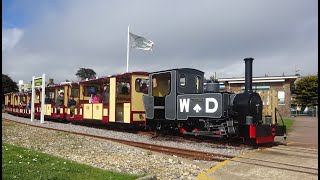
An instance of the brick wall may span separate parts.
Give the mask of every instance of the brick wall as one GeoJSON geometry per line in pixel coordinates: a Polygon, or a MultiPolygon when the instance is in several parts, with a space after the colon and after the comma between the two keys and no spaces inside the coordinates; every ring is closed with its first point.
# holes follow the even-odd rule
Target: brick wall
{"type": "MultiPolygon", "coordinates": [[[[276,107],[279,111],[283,118],[284,117],[290,117],[291,115],[291,110],[290,112],[291,106],[291,93],[290,88],[292,85],[294,81],[295,80],[286,79],[285,82],[277,82],[263,83],[264,86],[270,86],[270,89],[268,90],[274,90],[278,92],[280,91],[284,91],[285,95],[284,105],[279,105],[279,103],[278,102],[276,107]]],[[[233,84],[234,83],[229,84],[228,82],[225,82],[225,91],[235,92],[236,93],[242,92],[245,90],[241,90],[241,86],[242,87],[245,85],[241,83],[237,83],[233,84]]],[[[259,86],[262,84],[260,83],[253,83],[253,86],[259,86]]]]}

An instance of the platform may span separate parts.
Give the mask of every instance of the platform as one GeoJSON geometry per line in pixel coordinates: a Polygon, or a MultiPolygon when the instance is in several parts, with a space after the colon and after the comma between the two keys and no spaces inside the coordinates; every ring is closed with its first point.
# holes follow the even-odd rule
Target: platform
{"type": "Polygon", "coordinates": [[[220,163],[205,172],[201,173],[198,177],[200,179],[232,180],[265,179],[293,180],[310,179],[318,179],[318,118],[300,117],[295,118],[292,131],[288,135],[288,139],[286,142],[287,145],[281,145],[270,148],[259,149],[259,150],[242,155],[220,163]]]}

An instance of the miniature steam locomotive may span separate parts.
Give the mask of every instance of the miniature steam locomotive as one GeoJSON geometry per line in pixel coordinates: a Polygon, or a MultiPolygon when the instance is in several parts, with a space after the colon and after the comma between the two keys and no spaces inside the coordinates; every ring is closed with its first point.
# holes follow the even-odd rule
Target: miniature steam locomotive
{"type": "Polygon", "coordinates": [[[147,121],[147,125],[153,129],[157,130],[166,129],[172,130],[179,129],[181,133],[186,134],[201,135],[215,137],[240,137],[246,140],[254,141],[256,144],[274,142],[274,136],[285,136],[286,127],[271,123],[270,117],[266,117],[265,124],[262,120],[262,109],[263,107],[261,98],[259,94],[252,91],[252,66],[253,58],[245,58],[245,92],[238,94],[227,92],[219,92],[219,83],[208,83],[205,91],[203,86],[204,72],[194,69],[186,68],[155,72],[149,75],[149,91],[143,98],[147,121]]]}

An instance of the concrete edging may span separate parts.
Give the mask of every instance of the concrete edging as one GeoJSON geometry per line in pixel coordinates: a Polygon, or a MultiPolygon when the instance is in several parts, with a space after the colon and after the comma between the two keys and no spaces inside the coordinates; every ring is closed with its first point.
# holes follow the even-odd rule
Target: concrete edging
{"type": "Polygon", "coordinates": [[[239,158],[240,157],[244,157],[250,154],[251,154],[263,151],[270,149],[271,148],[266,148],[262,149],[259,149],[255,151],[250,152],[242,154],[236,157],[226,160],[222,162],[221,162],[215,166],[204,172],[203,172],[196,177],[203,180],[215,180],[214,178],[210,178],[206,176],[206,174],[214,172],[214,171],[220,167],[221,167],[227,164],[231,161],[239,158]]]}
{"type": "Polygon", "coordinates": [[[156,176],[154,175],[146,175],[148,176],[141,177],[135,180],[157,180],[156,176]]]}

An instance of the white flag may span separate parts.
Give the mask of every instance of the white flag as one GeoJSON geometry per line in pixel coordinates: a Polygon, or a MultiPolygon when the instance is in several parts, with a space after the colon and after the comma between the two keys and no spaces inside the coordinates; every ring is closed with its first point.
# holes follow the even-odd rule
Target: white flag
{"type": "Polygon", "coordinates": [[[154,48],[154,43],[152,41],[140,36],[130,33],[130,37],[132,37],[133,41],[131,45],[132,48],[140,49],[145,50],[152,50],[153,46],[154,48]]]}

